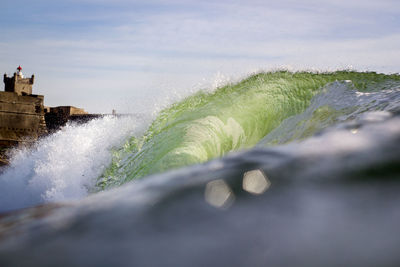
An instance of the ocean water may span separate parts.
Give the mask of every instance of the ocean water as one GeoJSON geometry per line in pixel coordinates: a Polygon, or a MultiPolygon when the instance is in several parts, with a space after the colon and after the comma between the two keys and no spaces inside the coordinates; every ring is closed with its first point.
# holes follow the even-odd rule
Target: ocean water
{"type": "Polygon", "coordinates": [[[159,266],[219,266],[223,265],[244,266],[286,265],[309,266],[395,266],[400,264],[399,248],[400,197],[400,76],[367,72],[344,71],[330,72],[298,72],[276,71],[255,74],[238,82],[224,85],[213,90],[201,90],[168,106],[154,115],[129,116],[120,118],[106,117],[81,125],[68,125],[60,131],[39,141],[33,149],[15,151],[10,166],[0,177],[0,211],[5,212],[0,218],[0,264],[28,266],[33,263],[38,266],[70,265],[123,266],[127,264],[159,266]]]}

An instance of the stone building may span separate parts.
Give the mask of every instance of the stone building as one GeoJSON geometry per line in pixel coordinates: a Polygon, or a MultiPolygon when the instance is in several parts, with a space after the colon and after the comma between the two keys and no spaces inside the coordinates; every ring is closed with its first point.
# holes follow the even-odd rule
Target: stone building
{"type": "Polygon", "coordinates": [[[34,81],[34,75],[31,76],[31,78],[24,78],[22,73],[22,69],[20,65],[17,69],[17,72],[14,73],[13,77],[7,77],[6,73],[5,75],[4,73],[4,78],[3,80],[5,84],[5,92],[10,92],[15,93],[18,95],[32,95],[32,88],[34,81]]]}

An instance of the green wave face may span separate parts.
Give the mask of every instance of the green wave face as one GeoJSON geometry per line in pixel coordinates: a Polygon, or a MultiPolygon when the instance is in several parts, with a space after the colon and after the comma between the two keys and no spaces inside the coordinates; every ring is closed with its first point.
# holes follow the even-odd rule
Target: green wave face
{"type": "MultiPolygon", "coordinates": [[[[106,188],[116,186],[131,180],[155,173],[192,164],[204,162],[210,159],[223,156],[230,151],[252,147],[278,126],[286,119],[302,112],[307,108],[315,95],[321,92],[322,88],[335,81],[351,80],[355,90],[364,91],[380,90],[390,86],[394,83],[399,84],[400,76],[346,71],[342,71],[331,73],[320,73],[280,71],[256,74],[238,83],[219,88],[212,93],[200,92],[177,103],[162,111],[152,124],[145,135],[139,138],[133,137],[119,150],[114,151],[112,164],[98,180],[98,188],[106,188]]],[[[338,112],[327,107],[319,108],[308,123],[313,125],[330,118],[330,114],[334,115],[338,112]]],[[[309,135],[320,127],[309,127],[309,135]]]]}

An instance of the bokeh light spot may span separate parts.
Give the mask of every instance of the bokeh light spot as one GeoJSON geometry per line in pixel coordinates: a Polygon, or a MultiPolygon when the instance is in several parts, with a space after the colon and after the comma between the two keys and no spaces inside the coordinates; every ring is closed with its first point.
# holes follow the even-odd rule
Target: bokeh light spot
{"type": "Polygon", "coordinates": [[[205,191],[205,198],[206,202],[215,207],[220,208],[227,208],[232,204],[234,199],[234,195],[228,184],[223,180],[222,179],[218,179],[207,183],[205,191]]]}
{"type": "Polygon", "coordinates": [[[358,133],[358,129],[352,129],[349,131],[353,134],[357,134],[358,133]]]}
{"type": "Polygon", "coordinates": [[[263,193],[269,188],[271,184],[268,178],[261,170],[257,169],[258,170],[252,170],[244,173],[243,178],[243,189],[249,193],[258,195],[263,193]]]}

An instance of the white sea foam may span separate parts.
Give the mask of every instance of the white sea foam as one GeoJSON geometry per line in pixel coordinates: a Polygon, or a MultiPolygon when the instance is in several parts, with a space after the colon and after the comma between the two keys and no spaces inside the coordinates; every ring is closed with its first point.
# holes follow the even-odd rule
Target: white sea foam
{"type": "Polygon", "coordinates": [[[71,124],[66,126],[61,130],[39,141],[34,148],[17,150],[13,154],[10,165],[0,177],[0,211],[12,210],[42,203],[68,200],[81,198],[87,195],[94,186],[96,179],[110,163],[112,149],[121,145],[127,137],[141,133],[147,124],[143,118],[130,116],[121,118],[106,117],[94,120],[82,125],[71,124]]]}

